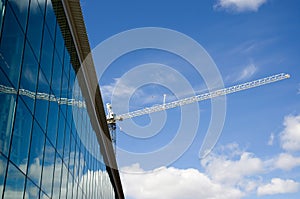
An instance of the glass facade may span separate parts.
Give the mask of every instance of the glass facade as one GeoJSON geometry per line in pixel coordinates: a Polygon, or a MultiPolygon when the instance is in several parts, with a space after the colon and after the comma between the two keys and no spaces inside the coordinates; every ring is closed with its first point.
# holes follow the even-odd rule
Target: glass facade
{"type": "Polygon", "coordinates": [[[66,46],[62,31],[55,14],[51,0],[0,0],[0,83],[0,199],[12,198],[103,198],[108,199],[115,198],[115,193],[105,166],[101,160],[103,159],[89,116],[85,107],[65,104],[53,99],[77,99],[84,100],[79,84],[75,81],[76,77],[70,54],[66,46]],[[87,142],[94,150],[93,154],[85,148],[87,142]]]}

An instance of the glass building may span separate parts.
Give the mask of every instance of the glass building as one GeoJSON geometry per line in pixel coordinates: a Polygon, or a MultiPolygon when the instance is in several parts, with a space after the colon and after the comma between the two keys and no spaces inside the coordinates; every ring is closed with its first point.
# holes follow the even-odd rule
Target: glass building
{"type": "Polygon", "coordinates": [[[0,107],[0,198],[4,199],[33,198],[101,198],[109,199],[116,198],[124,198],[123,192],[118,171],[113,169],[116,162],[106,122],[103,106],[92,59],[88,58],[84,63],[90,51],[89,44],[81,11],[79,0],[0,0],[0,107]],[[89,91],[95,92],[95,97],[91,96],[89,91]],[[82,75],[78,75],[78,71],[82,71],[82,75]]]}

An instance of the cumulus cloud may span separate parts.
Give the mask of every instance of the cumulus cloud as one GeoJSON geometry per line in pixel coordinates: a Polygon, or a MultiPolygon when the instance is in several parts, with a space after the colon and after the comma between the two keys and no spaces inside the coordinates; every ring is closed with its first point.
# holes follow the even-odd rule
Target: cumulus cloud
{"type": "Polygon", "coordinates": [[[136,164],[131,167],[127,167],[126,170],[131,172],[121,173],[121,178],[123,183],[124,191],[127,197],[131,197],[137,199],[152,199],[161,198],[163,193],[163,199],[183,199],[181,198],[189,199],[200,198],[207,199],[209,198],[236,199],[240,198],[244,196],[243,192],[236,188],[220,184],[212,181],[209,177],[195,169],[179,169],[171,167],[163,167],[156,169],[151,172],[146,173],[142,174],[136,174],[136,170],[141,171],[143,170],[136,164]]]}
{"type": "Polygon", "coordinates": [[[275,159],[274,164],[275,168],[278,168],[284,170],[290,170],[296,167],[300,166],[300,157],[294,157],[293,155],[286,153],[282,153],[275,159]]]}
{"type": "Polygon", "coordinates": [[[202,198],[206,199],[211,198],[242,198],[251,193],[256,192],[262,180],[261,175],[273,170],[266,166],[265,161],[257,157],[252,153],[241,150],[236,142],[220,147],[204,159],[201,160],[201,164],[203,168],[203,172],[192,168],[186,169],[182,169],[171,167],[163,167],[146,172],[137,164],[132,165],[122,169],[121,177],[126,196],[132,198],[147,199],[158,198],[163,194],[165,199],[190,198],[202,198]]]}
{"type": "Polygon", "coordinates": [[[261,5],[262,6],[265,2],[266,4],[267,0],[218,0],[214,6],[215,9],[219,9],[236,12],[255,11],[257,11],[261,5]]]}
{"type": "Polygon", "coordinates": [[[254,176],[264,171],[264,165],[262,160],[256,157],[252,154],[248,152],[242,152],[235,161],[225,156],[217,156],[213,155],[206,159],[202,160],[202,165],[205,169],[209,176],[211,176],[214,181],[220,182],[224,184],[234,185],[239,184],[244,184],[244,179],[249,176],[254,176]]]}
{"type": "Polygon", "coordinates": [[[287,151],[299,151],[300,149],[300,115],[296,116],[289,115],[284,118],[284,124],[285,128],[284,129],[281,133],[280,138],[282,148],[287,151]]]}
{"type": "Polygon", "coordinates": [[[299,183],[289,179],[288,180],[284,180],[279,178],[273,178],[269,184],[261,185],[257,190],[257,195],[261,196],[264,195],[284,194],[287,193],[294,193],[300,190],[300,185],[299,183]]]}

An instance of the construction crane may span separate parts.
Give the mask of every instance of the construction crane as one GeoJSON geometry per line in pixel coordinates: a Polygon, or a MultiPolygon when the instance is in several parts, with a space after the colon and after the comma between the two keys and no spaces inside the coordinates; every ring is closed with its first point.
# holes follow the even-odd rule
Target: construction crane
{"type": "MultiPolygon", "coordinates": [[[[106,115],[107,122],[111,135],[112,141],[115,148],[116,144],[116,122],[152,113],[170,109],[201,101],[221,96],[240,91],[245,90],[256,87],[275,82],[286,79],[291,75],[284,73],[274,75],[256,80],[233,86],[227,88],[221,89],[206,93],[190,97],[167,103],[166,102],[166,95],[164,95],[163,104],[138,110],[123,114],[117,115],[113,112],[112,105],[108,103],[106,104],[107,110],[107,117],[106,115]]],[[[79,108],[86,108],[86,104],[85,101],[77,100],[76,99],[62,98],[57,97],[51,94],[30,91],[25,89],[17,89],[4,85],[0,85],[0,93],[13,94],[17,94],[21,95],[26,96],[33,99],[47,100],[48,101],[55,102],[61,105],[75,106],[79,108]]]]}
{"type": "Polygon", "coordinates": [[[107,110],[107,121],[114,145],[115,148],[116,142],[116,122],[152,113],[170,109],[201,101],[221,96],[241,91],[271,83],[290,78],[290,75],[285,73],[282,73],[270,76],[260,79],[233,86],[227,88],[221,89],[190,97],[178,100],[172,102],[166,103],[166,94],[164,97],[163,104],[150,107],[118,115],[113,112],[112,105],[109,103],[106,104],[107,110]]]}

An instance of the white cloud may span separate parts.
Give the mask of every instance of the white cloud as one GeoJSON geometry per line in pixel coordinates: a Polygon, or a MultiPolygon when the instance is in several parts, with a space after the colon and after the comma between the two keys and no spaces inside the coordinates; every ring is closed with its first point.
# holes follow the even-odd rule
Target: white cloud
{"type": "Polygon", "coordinates": [[[269,184],[264,185],[260,186],[257,190],[257,193],[259,196],[266,195],[282,194],[287,193],[294,193],[298,191],[299,191],[300,185],[299,183],[289,179],[288,180],[284,180],[279,178],[273,178],[269,184]]]}
{"type": "Polygon", "coordinates": [[[257,70],[257,67],[253,64],[249,64],[251,65],[246,66],[239,75],[239,78],[238,76],[237,81],[244,80],[244,79],[248,79],[254,75],[257,70]]]}
{"type": "Polygon", "coordinates": [[[115,78],[113,83],[106,85],[104,85],[100,87],[101,89],[102,96],[105,100],[110,101],[113,94],[115,96],[113,97],[121,98],[125,96],[127,96],[133,93],[137,88],[136,88],[129,83],[131,82],[126,82],[122,84],[118,84],[118,83],[120,80],[120,78],[115,78]],[[118,85],[118,92],[114,92],[116,85],[118,85]]]}
{"type": "Polygon", "coordinates": [[[280,137],[281,143],[282,148],[288,151],[299,151],[300,149],[300,115],[296,116],[289,115],[284,118],[284,124],[285,128],[284,129],[281,133],[280,137]]]}
{"type": "Polygon", "coordinates": [[[250,176],[254,176],[264,171],[263,161],[252,154],[248,152],[242,152],[236,160],[232,160],[233,158],[229,159],[229,157],[223,155],[221,156],[212,155],[209,157],[201,161],[202,165],[206,171],[215,181],[231,185],[244,184],[244,179],[250,176]]]}
{"type": "Polygon", "coordinates": [[[216,4],[214,6],[215,9],[223,9],[229,11],[238,12],[253,11],[257,11],[261,5],[262,6],[265,2],[266,4],[267,0],[218,0],[216,4]]]}
{"type": "Polygon", "coordinates": [[[267,144],[270,146],[272,146],[274,142],[274,137],[275,139],[274,133],[270,133],[272,134],[270,136],[267,144]]]}
{"type": "Polygon", "coordinates": [[[243,70],[241,70],[231,74],[226,77],[226,81],[233,82],[244,81],[250,79],[255,74],[258,69],[254,64],[250,64],[245,66],[241,69],[243,70]]]}
{"type": "Polygon", "coordinates": [[[300,157],[295,157],[290,154],[284,153],[282,153],[275,159],[274,164],[275,168],[278,168],[284,170],[290,170],[296,167],[300,166],[300,157]]]}
{"type": "Polygon", "coordinates": [[[163,197],[165,199],[188,199],[201,198],[206,199],[210,198],[235,199],[241,198],[245,195],[239,189],[214,182],[207,176],[195,169],[179,169],[171,167],[163,167],[156,169],[151,172],[146,173],[142,174],[136,174],[136,171],[144,171],[136,164],[131,167],[127,167],[126,170],[131,172],[125,173],[121,173],[121,177],[124,190],[126,197],[129,197],[137,199],[154,199],[163,197]]]}

